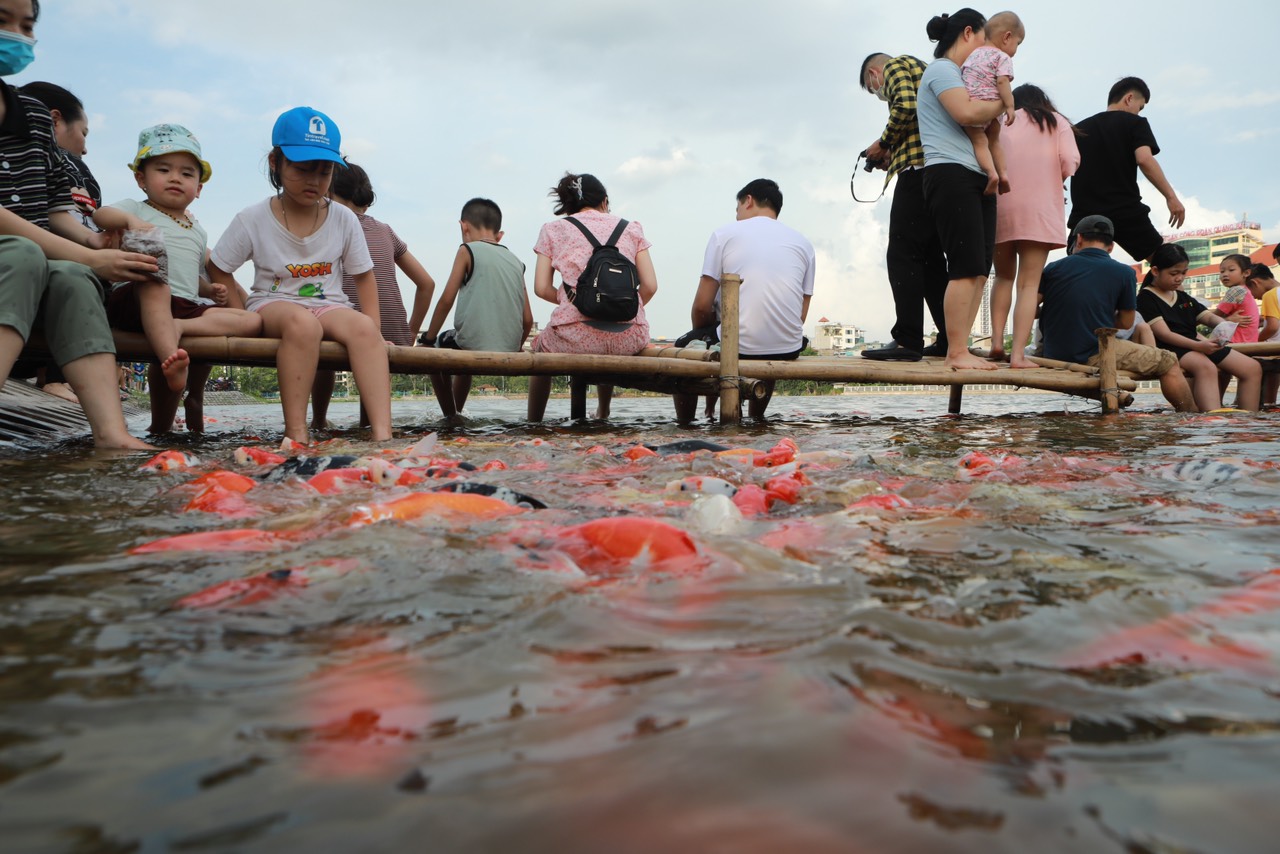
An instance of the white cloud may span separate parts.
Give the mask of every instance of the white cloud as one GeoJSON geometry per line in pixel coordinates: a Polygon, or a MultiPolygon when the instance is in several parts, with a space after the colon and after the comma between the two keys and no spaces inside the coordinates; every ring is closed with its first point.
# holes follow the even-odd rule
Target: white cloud
{"type": "Polygon", "coordinates": [[[696,166],[696,162],[689,156],[687,147],[674,147],[668,153],[660,155],[639,155],[627,159],[617,169],[618,173],[628,178],[640,179],[667,178],[685,171],[696,166]]]}

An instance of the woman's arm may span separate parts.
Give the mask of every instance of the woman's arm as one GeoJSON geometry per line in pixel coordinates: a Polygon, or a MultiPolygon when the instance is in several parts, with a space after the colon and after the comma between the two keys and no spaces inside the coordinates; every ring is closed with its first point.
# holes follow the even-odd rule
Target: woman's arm
{"type": "Polygon", "coordinates": [[[954,121],[963,127],[985,125],[1005,111],[1002,101],[983,101],[971,100],[966,89],[960,85],[940,93],[938,97],[941,104],[954,121]]]}
{"type": "Polygon", "coordinates": [[[639,276],[639,295],[643,304],[647,305],[656,293],[657,289],[656,273],[652,263],[648,249],[643,249],[636,255],[636,265],[639,276]]]}
{"type": "Polygon", "coordinates": [[[550,258],[539,253],[535,270],[534,285],[534,291],[536,296],[544,300],[558,305],[558,299],[557,290],[553,283],[554,271],[550,258]]]}
{"type": "Polygon", "coordinates": [[[111,249],[95,249],[79,244],[39,227],[8,210],[0,207],[0,233],[27,238],[39,246],[48,259],[75,261],[89,267],[103,279],[114,282],[125,281],[145,281],[158,270],[155,259],[148,255],[111,249]]]}
{"type": "Polygon", "coordinates": [[[1058,153],[1063,181],[1075,174],[1080,164],[1081,159],[1074,129],[1064,116],[1055,113],[1058,122],[1057,127],[1058,153]]]}
{"type": "Polygon", "coordinates": [[[397,266],[414,284],[416,289],[409,320],[409,328],[412,335],[416,338],[428,311],[436,284],[433,278],[412,253],[406,250],[396,261],[397,266]]]}

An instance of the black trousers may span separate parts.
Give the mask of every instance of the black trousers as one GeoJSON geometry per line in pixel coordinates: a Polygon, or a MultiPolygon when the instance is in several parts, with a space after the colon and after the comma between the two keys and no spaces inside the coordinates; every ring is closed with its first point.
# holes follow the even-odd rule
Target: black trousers
{"type": "Polygon", "coordinates": [[[889,236],[886,260],[889,279],[895,305],[896,321],[891,330],[892,338],[902,346],[917,350],[924,347],[924,305],[928,306],[930,314],[939,333],[938,342],[946,347],[944,299],[948,279],[946,262],[936,226],[925,204],[922,169],[901,171],[898,175],[890,213],[889,236]]]}

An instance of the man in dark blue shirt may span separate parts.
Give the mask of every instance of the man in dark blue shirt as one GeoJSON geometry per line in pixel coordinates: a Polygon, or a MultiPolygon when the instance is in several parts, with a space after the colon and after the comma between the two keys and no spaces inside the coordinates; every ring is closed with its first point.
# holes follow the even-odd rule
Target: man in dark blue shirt
{"type": "MultiPolygon", "coordinates": [[[[1115,240],[1114,226],[1107,217],[1094,215],[1083,218],[1075,228],[1073,254],[1046,266],[1040,283],[1041,323],[1046,357],[1070,362],[1097,365],[1098,345],[1096,329],[1114,327],[1124,329],[1133,326],[1137,288],[1136,275],[1132,268],[1110,258],[1115,240]]],[[[1158,378],[1165,398],[1179,411],[1198,412],[1188,383],[1172,353],[1129,341],[1116,339],[1112,345],[1116,352],[1117,368],[1143,378],[1158,378]]]]}

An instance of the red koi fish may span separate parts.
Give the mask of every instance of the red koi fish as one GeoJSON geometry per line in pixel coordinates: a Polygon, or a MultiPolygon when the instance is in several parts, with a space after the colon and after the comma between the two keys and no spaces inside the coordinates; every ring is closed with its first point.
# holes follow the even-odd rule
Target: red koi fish
{"type": "Polygon", "coordinates": [[[557,536],[557,547],[569,554],[581,569],[592,575],[616,575],[633,568],[676,574],[696,573],[705,567],[707,561],[688,533],[663,521],[642,517],[609,517],[562,529],[557,536]]]}
{"type": "Polygon", "coordinates": [[[801,486],[811,485],[811,480],[798,470],[788,474],[776,476],[766,481],[764,487],[768,500],[767,504],[770,508],[777,503],[796,504],[799,500],[801,486]]]}
{"type": "Polygon", "coordinates": [[[1017,456],[998,454],[992,457],[981,451],[975,451],[967,454],[959,460],[957,475],[963,479],[969,479],[989,476],[999,471],[1015,467],[1022,464],[1023,460],[1017,456]]]}
{"type": "Polygon", "coordinates": [[[278,532],[255,529],[230,529],[224,530],[196,532],[168,537],[130,548],[127,553],[134,555],[171,551],[210,551],[263,552],[283,549],[306,538],[303,532],[278,532]]]}
{"type": "Polygon", "coordinates": [[[627,459],[634,462],[647,457],[655,457],[659,456],[657,452],[643,445],[637,444],[627,449],[622,455],[627,459]]]}
{"type": "Polygon", "coordinates": [[[193,455],[173,450],[167,450],[159,453],[142,465],[139,470],[157,473],[165,473],[187,469],[199,465],[201,461],[193,455]]]}
{"type": "Polygon", "coordinates": [[[360,526],[386,520],[410,521],[428,515],[463,516],[475,519],[494,519],[522,512],[522,509],[497,499],[477,494],[434,492],[419,492],[381,503],[358,507],[346,521],[347,526],[360,526]]]}
{"type": "Polygon", "coordinates": [[[257,604],[287,592],[293,592],[316,583],[340,577],[364,564],[352,559],[321,560],[310,566],[271,570],[251,576],[224,581],[179,599],[174,606],[180,608],[241,607],[257,604]]]}
{"type": "Polygon", "coordinates": [[[1147,625],[1121,630],[1068,656],[1062,664],[1070,668],[1095,668],[1156,662],[1238,670],[1263,675],[1274,675],[1277,671],[1268,651],[1237,642],[1215,632],[1212,618],[1230,617],[1260,613],[1280,609],[1280,569],[1274,569],[1250,581],[1241,589],[1233,591],[1189,611],[1169,615],[1147,625]]]}
{"type": "Polygon", "coordinates": [[[197,478],[185,486],[195,486],[199,490],[183,509],[184,512],[199,511],[215,513],[225,518],[248,518],[260,515],[260,511],[244,499],[243,495],[258,485],[253,479],[225,470],[219,470],[197,478]]]}
{"type": "Polygon", "coordinates": [[[286,458],[282,455],[260,448],[248,446],[241,446],[234,451],[234,458],[236,463],[243,466],[256,465],[278,465],[284,462],[286,458]]]}
{"type": "Polygon", "coordinates": [[[901,509],[913,506],[909,500],[898,495],[891,494],[876,494],[863,496],[849,505],[847,509],[862,508],[869,508],[887,510],[901,509]]]}
{"type": "Polygon", "coordinates": [[[767,513],[769,505],[769,496],[765,490],[756,484],[743,484],[731,498],[743,516],[757,516],[767,513]]]}

